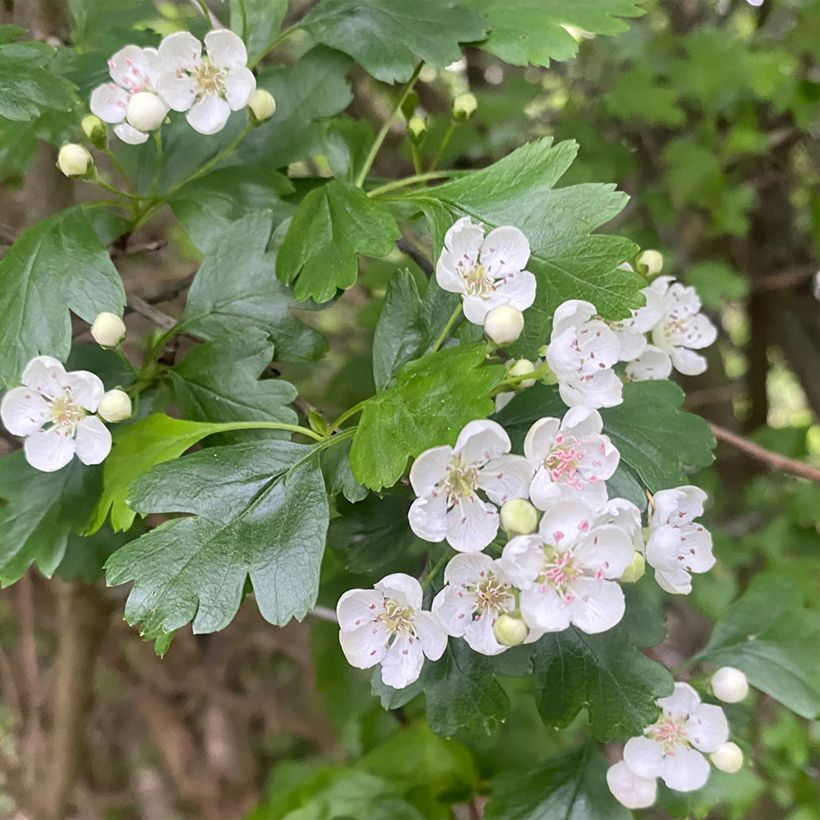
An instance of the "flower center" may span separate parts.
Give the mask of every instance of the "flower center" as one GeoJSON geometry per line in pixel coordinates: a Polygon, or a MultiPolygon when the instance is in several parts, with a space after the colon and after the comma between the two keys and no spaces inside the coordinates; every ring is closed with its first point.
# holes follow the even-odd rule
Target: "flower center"
{"type": "Polygon", "coordinates": [[[487,577],[476,583],[471,591],[475,599],[476,612],[478,616],[487,612],[499,613],[507,609],[507,604],[511,596],[511,588],[509,584],[503,582],[491,572],[487,577]]]}
{"type": "Polygon", "coordinates": [[[686,718],[664,715],[651,727],[647,731],[647,736],[662,747],[664,755],[673,754],[679,748],[688,748],[690,744],[686,732],[686,718]]]}
{"type": "Polygon", "coordinates": [[[76,404],[69,391],[54,399],[51,404],[51,415],[53,424],[62,430],[73,434],[78,423],[82,420],[85,415],[85,411],[80,406],[76,404]]]}
{"type": "Polygon", "coordinates": [[[477,263],[466,273],[461,274],[465,284],[467,295],[476,295],[486,299],[495,289],[495,283],[492,277],[487,275],[485,267],[481,263],[477,263]]]}
{"type": "Polygon", "coordinates": [[[581,478],[578,474],[580,464],[583,462],[584,452],[580,442],[573,436],[566,437],[559,433],[544,462],[544,466],[548,470],[553,481],[564,483],[577,487],[581,486],[581,478]]]}
{"type": "Polygon", "coordinates": [[[376,620],[381,621],[394,636],[407,632],[413,633],[414,629],[414,612],[412,608],[402,604],[392,599],[386,599],[384,605],[384,611],[376,620]]]}
{"type": "Polygon", "coordinates": [[[448,496],[448,503],[454,503],[459,498],[471,496],[476,489],[478,478],[478,469],[472,465],[465,465],[458,456],[455,456],[448,467],[443,486],[448,496]]]}
{"type": "Polygon", "coordinates": [[[199,96],[223,96],[225,93],[225,83],[227,76],[227,70],[217,65],[207,58],[203,57],[201,61],[193,71],[192,76],[196,84],[199,96]]]}
{"type": "Polygon", "coordinates": [[[584,574],[583,569],[576,564],[571,550],[560,551],[551,546],[545,546],[544,553],[544,562],[541,574],[536,579],[536,583],[544,587],[552,587],[566,603],[571,603],[575,597],[570,588],[571,583],[584,574]]]}

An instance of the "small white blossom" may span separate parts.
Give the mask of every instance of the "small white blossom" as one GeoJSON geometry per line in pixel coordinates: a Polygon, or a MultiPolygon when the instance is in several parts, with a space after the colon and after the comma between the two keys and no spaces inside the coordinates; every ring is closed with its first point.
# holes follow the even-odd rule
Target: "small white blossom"
{"type": "MultiPolygon", "coordinates": [[[[121,140],[129,144],[142,144],[148,139],[148,134],[130,120],[129,104],[133,96],[140,94],[150,94],[154,99],[150,101],[152,114],[150,121],[140,117],[139,125],[154,124],[158,128],[169,108],[157,93],[157,84],[159,68],[158,51],[152,48],[141,48],[135,45],[128,45],[114,54],[107,63],[112,81],[97,87],[91,94],[90,103],[91,111],[103,121],[114,125],[114,132],[121,140]]],[[[149,107],[147,103],[138,107],[138,114],[143,113],[149,107]]]]}
{"type": "Polygon", "coordinates": [[[554,314],[551,336],[546,355],[548,365],[555,375],[558,381],[561,398],[570,407],[582,405],[594,408],[615,406],[622,403],[622,382],[612,369],[620,358],[620,344],[617,336],[605,322],[596,318],[596,309],[590,302],[571,300],[559,305],[554,314]]]}
{"type": "Polygon", "coordinates": [[[625,807],[632,810],[651,807],[655,802],[657,797],[657,784],[655,778],[644,778],[634,774],[624,761],[620,761],[608,769],[606,776],[607,783],[611,793],[625,807]]]}
{"type": "Polygon", "coordinates": [[[647,345],[639,356],[628,363],[625,369],[626,378],[630,381],[640,381],[668,379],[672,372],[672,362],[668,354],[654,345],[647,345]]]}
{"type": "Polygon", "coordinates": [[[514,588],[503,572],[499,562],[482,553],[472,554],[458,554],[448,563],[444,574],[445,586],[436,596],[432,605],[432,611],[449,635],[463,638],[474,651],[487,655],[496,655],[508,648],[496,639],[494,629],[497,619],[502,615],[515,609],[514,588]]]}
{"type": "Polygon", "coordinates": [[[106,458],[111,448],[111,434],[95,414],[104,394],[103,384],[97,376],[87,371],[66,372],[62,364],[52,357],[38,356],[29,362],[22,374],[22,386],[8,390],[0,404],[0,417],[7,430],[14,435],[25,437],[24,450],[26,459],[31,466],[41,471],[52,472],[60,469],[70,462],[75,454],[84,464],[98,464],[106,458]]]}
{"type": "Polygon", "coordinates": [[[560,500],[552,504],[541,520],[537,534],[512,538],[504,548],[501,564],[507,576],[520,590],[520,611],[531,630],[528,642],[536,640],[546,632],[565,630],[571,623],[590,635],[605,631],[617,624],[623,616],[625,608],[624,595],[616,581],[630,563],[634,552],[628,535],[624,530],[601,519],[594,509],[581,502],[560,500]]]}
{"type": "Polygon", "coordinates": [[[256,79],[247,66],[247,50],[241,38],[229,30],[221,29],[209,32],[204,38],[206,54],[202,54],[202,43],[188,32],[177,32],[164,38],[159,47],[159,76],[157,82],[159,93],[174,111],[186,112],[187,122],[199,133],[209,135],[219,132],[226,124],[231,112],[244,108],[249,102],[256,88],[256,79]]]}
{"type": "Polygon", "coordinates": [[[498,532],[499,517],[497,508],[511,498],[526,498],[532,474],[531,466],[522,456],[510,455],[511,443],[508,435],[497,422],[478,420],[467,424],[460,433],[454,447],[442,446],[425,451],[415,461],[410,472],[410,482],[417,496],[408,513],[411,529],[422,539],[433,542],[445,540],[456,550],[467,552],[479,552],[492,542],[498,532]],[[479,490],[487,496],[489,503],[479,495],[479,490]]]}
{"type": "Polygon", "coordinates": [[[629,362],[635,360],[643,354],[647,347],[646,333],[652,330],[664,315],[664,302],[662,296],[654,288],[648,287],[640,291],[646,301],[643,306],[631,312],[631,317],[621,321],[608,323],[617,337],[620,345],[619,357],[620,361],[629,362]]]}
{"type": "Polygon", "coordinates": [[[747,696],[749,689],[747,677],[741,670],[730,666],[726,666],[718,669],[711,678],[711,684],[712,690],[716,697],[725,703],[737,703],[741,701],[747,696]]]}
{"type": "Polygon", "coordinates": [[[532,305],[535,298],[536,282],[533,274],[525,270],[530,254],[529,242],[521,231],[511,225],[494,228],[485,238],[483,226],[473,223],[469,217],[464,217],[453,224],[445,235],[443,248],[436,265],[436,278],[439,285],[445,290],[463,295],[464,314],[470,322],[483,326],[488,313],[498,305],[508,305],[523,312],[532,305]]]}
{"type": "Polygon", "coordinates": [[[744,758],[743,753],[739,746],[732,742],[726,742],[710,755],[710,759],[717,769],[729,774],[733,774],[739,771],[742,767],[744,758]]]}
{"type": "Polygon", "coordinates": [[[530,489],[530,497],[536,507],[544,511],[557,499],[582,499],[597,509],[603,506],[607,499],[606,481],[614,474],[621,457],[607,435],[602,435],[603,421],[598,411],[580,406],[570,409],[561,420],[554,418],[542,418],[535,422],[527,433],[524,444],[524,454],[535,470],[530,489]]]}
{"type": "Polygon", "coordinates": [[[695,521],[703,512],[706,493],[694,486],[687,485],[676,488],[660,491],[653,498],[654,508],[649,521],[650,530],[646,546],[646,560],[654,568],[656,581],[666,591],[673,594],[688,594],[692,590],[690,573],[702,573],[710,570],[716,561],[712,553],[712,537],[708,530],[695,521]]]}
{"type": "Polygon", "coordinates": [[[624,747],[624,762],[633,773],[642,778],[660,777],[669,788],[684,792],[697,790],[704,786],[709,776],[709,763],[702,753],[716,752],[728,739],[729,729],[724,712],[720,707],[702,703],[696,691],[686,683],[676,683],[674,694],[656,701],[663,711],[657,722],[645,730],[643,736],[630,739],[624,747]]]}
{"type": "Polygon", "coordinates": [[[398,573],[385,576],[372,590],[358,589],[350,590],[342,595],[337,605],[341,647],[349,663],[356,668],[367,669],[381,663],[381,678],[386,685],[396,688],[403,688],[416,680],[421,672],[425,656],[434,661],[441,657],[447,645],[447,633],[434,615],[422,609],[423,592],[419,581],[405,574],[398,573]]]}

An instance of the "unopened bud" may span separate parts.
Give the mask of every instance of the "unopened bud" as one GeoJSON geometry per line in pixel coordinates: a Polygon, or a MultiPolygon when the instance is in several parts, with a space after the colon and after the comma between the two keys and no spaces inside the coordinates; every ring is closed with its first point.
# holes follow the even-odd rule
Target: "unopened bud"
{"type": "Polygon", "coordinates": [[[493,626],[493,633],[496,639],[501,645],[510,647],[522,644],[528,635],[529,630],[525,622],[519,617],[508,614],[502,614],[498,618],[493,626]]]}
{"type": "Polygon", "coordinates": [[[118,316],[109,312],[101,312],[95,319],[91,327],[91,334],[95,341],[103,347],[115,347],[121,342],[125,335],[126,331],[126,327],[122,319],[118,316]]]}
{"type": "Polygon", "coordinates": [[[456,119],[465,120],[469,119],[476,110],[478,105],[476,97],[471,93],[465,93],[458,96],[454,101],[452,111],[453,115],[456,119]]]}
{"type": "Polygon", "coordinates": [[[642,252],[637,259],[637,266],[640,273],[647,277],[652,277],[656,276],[662,271],[664,262],[662,254],[656,250],[649,249],[642,252]]]}
{"type": "Polygon", "coordinates": [[[622,575],[619,580],[624,583],[636,583],[645,573],[645,559],[643,554],[636,550],[633,555],[632,560],[622,575]]]}
{"type": "Polygon", "coordinates": [[[715,752],[710,755],[711,760],[715,767],[722,771],[731,774],[735,774],[742,767],[744,758],[742,750],[733,742],[729,741],[720,746],[715,752]]]}
{"type": "Polygon", "coordinates": [[[62,146],[59,152],[58,157],[57,164],[62,173],[68,177],[82,177],[87,175],[93,168],[93,160],[91,155],[87,149],[81,145],[73,143],[69,143],[62,146]]]}
{"type": "Polygon", "coordinates": [[[511,536],[532,534],[538,526],[538,511],[527,499],[511,499],[503,504],[500,511],[500,523],[505,532],[511,536]]]}
{"type": "MultiPolygon", "coordinates": [[[[536,370],[535,365],[532,361],[525,359],[519,359],[512,364],[508,371],[509,375],[514,377],[518,377],[532,373],[536,370]]],[[[516,386],[523,389],[531,387],[535,384],[535,379],[525,379],[517,382],[516,386]]]]}
{"type": "Polygon", "coordinates": [[[102,149],[106,147],[107,143],[107,130],[105,125],[100,118],[92,114],[84,116],[81,122],[81,129],[88,140],[96,147],[102,149]]]}
{"type": "Polygon", "coordinates": [[[520,336],[524,326],[524,318],[522,312],[509,305],[499,305],[491,310],[485,318],[484,329],[487,336],[498,345],[506,345],[515,342],[520,336]]]}
{"type": "Polygon", "coordinates": [[[148,132],[158,129],[162,124],[168,112],[167,106],[159,96],[150,92],[139,92],[130,97],[127,109],[127,117],[128,123],[138,130],[144,132],[148,132]]]}
{"type": "Polygon", "coordinates": [[[248,103],[249,108],[255,123],[261,123],[271,118],[276,110],[276,101],[272,94],[263,89],[257,89],[252,95],[248,103]]]}
{"type": "Polygon", "coordinates": [[[717,698],[727,703],[738,703],[745,698],[749,691],[748,681],[744,673],[740,670],[730,666],[725,666],[717,670],[711,678],[712,691],[717,698]]]}
{"type": "Polygon", "coordinates": [[[123,421],[131,417],[132,413],[132,403],[130,398],[127,393],[119,389],[112,389],[105,393],[98,409],[98,415],[104,420],[108,422],[118,422],[123,421]]]}
{"type": "Polygon", "coordinates": [[[412,141],[419,143],[423,139],[427,132],[427,127],[425,119],[419,116],[412,116],[407,124],[407,131],[412,141]]]}

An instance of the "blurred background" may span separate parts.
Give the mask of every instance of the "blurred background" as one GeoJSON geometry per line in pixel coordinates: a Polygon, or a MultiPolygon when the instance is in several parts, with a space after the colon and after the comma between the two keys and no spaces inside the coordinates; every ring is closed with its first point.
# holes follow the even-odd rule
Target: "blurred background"
{"type": "MultiPolygon", "coordinates": [[[[474,49],[447,70],[423,70],[416,108],[428,127],[418,151],[444,168],[483,167],[533,137],[578,140],[580,157],[560,184],[614,182],[632,197],[625,210],[606,229],[663,252],[666,272],[696,287],[721,333],[704,376],[682,379],[688,409],[777,453],[820,464],[820,328],[818,258],[820,220],[820,0],[647,0],[647,13],[616,38],[592,38],[578,30],[579,58],[544,69],[513,69],[474,49]],[[470,121],[455,123],[450,114],[453,96],[469,90],[479,99],[470,121]]],[[[118,541],[102,530],[87,561],[64,564],[53,583],[33,572],[0,597],[0,816],[104,818],[328,818],[481,817],[489,779],[514,782],[522,772],[584,740],[585,725],[559,733],[540,723],[525,678],[507,682],[514,707],[511,718],[490,737],[443,740],[429,733],[418,702],[388,714],[370,694],[368,678],[345,665],[334,625],[313,619],[278,630],[263,622],[253,606],[245,606],[226,631],[196,638],[183,628],[163,660],[121,620],[126,589],[105,589],[99,566],[118,541]],[[386,798],[398,789],[411,814],[386,798]]],[[[718,566],[696,581],[693,595],[668,605],[669,638],[652,653],[671,668],[703,646],[713,621],[758,572],[786,573],[798,579],[813,606],[818,605],[818,487],[776,471],[736,449],[719,445],[716,464],[691,478],[711,494],[708,525],[714,533],[718,566]]],[[[742,707],[730,707],[730,719],[750,762],[738,775],[714,774],[705,790],[686,799],[667,796],[645,816],[820,819],[820,729],[759,694],[742,707]]],[[[196,4],[140,0],[4,0],[0,22],[18,22],[42,40],[74,43],[81,53],[66,75],[89,88],[105,70],[105,56],[129,39],[142,43],[198,20],[196,4]]],[[[286,369],[302,396],[331,416],[371,393],[370,342],[389,274],[403,265],[422,275],[412,260],[397,251],[393,259],[367,264],[357,284],[330,307],[306,316],[329,339],[330,355],[319,363],[286,369]]],[[[50,114],[29,125],[0,121],[0,242],[7,246],[26,225],[87,195],[55,171],[53,145],[76,135],[76,115],[50,114]]],[[[172,316],[181,310],[174,286],[196,270],[199,253],[168,214],[143,227],[116,256],[129,293],[172,316]]],[[[366,146],[391,107],[394,91],[354,69],[350,107],[316,132],[316,155],[290,169],[303,176],[328,175],[340,133],[349,144],[366,146]]],[[[326,605],[333,605],[373,532],[339,520],[332,525],[325,571],[326,605]]],[[[397,123],[374,169],[388,180],[413,173],[413,160],[403,123],[397,123]]],[[[292,65],[307,45],[296,36],[277,51],[276,61],[292,65]]],[[[129,339],[135,350],[152,325],[143,316],[129,315],[129,339]]],[[[415,546],[401,516],[372,525],[415,546]]],[[[226,21],[229,3],[211,0],[211,11],[226,21]]],[[[310,2],[290,2],[289,20],[300,17],[310,2]]],[[[412,244],[430,250],[420,226],[412,244]]]]}

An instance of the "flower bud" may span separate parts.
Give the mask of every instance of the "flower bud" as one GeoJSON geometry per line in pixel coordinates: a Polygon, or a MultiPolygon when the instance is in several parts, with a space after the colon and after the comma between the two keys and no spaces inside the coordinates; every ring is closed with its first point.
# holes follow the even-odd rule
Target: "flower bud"
{"type": "Polygon", "coordinates": [[[99,416],[104,420],[108,422],[118,422],[123,421],[131,417],[132,413],[132,403],[130,398],[127,393],[119,389],[112,389],[105,393],[97,411],[99,416]]]}
{"type": "MultiPolygon", "coordinates": [[[[535,365],[532,361],[525,359],[519,359],[512,364],[508,371],[509,376],[518,377],[531,373],[535,371],[535,365]]],[[[525,379],[518,382],[516,386],[523,389],[531,387],[535,384],[535,379],[525,379]]]]}
{"type": "Polygon", "coordinates": [[[276,101],[272,94],[263,89],[257,89],[252,95],[248,103],[248,107],[255,123],[261,123],[271,118],[276,110],[276,101]]]}
{"type": "Polygon", "coordinates": [[[502,614],[498,618],[493,626],[493,633],[497,641],[504,646],[516,646],[522,644],[528,635],[529,630],[525,622],[519,617],[508,614],[502,614]]]}
{"type": "Polygon", "coordinates": [[[744,757],[742,751],[735,743],[730,741],[725,743],[709,756],[715,767],[726,773],[733,774],[740,770],[743,764],[744,757]]]}
{"type": "Polygon", "coordinates": [[[412,116],[407,124],[407,131],[412,141],[418,143],[423,139],[427,132],[427,126],[424,118],[419,116],[412,116]]]}
{"type": "Polygon", "coordinates": [[[109,312],[101,312],[95,319],[91,327],[91,334],[95,341],[103,347],[115,347],[121,342],[125,335],[126,329],[124,322],[119,316],[109,312]]]}
{"type": "Polygon", "coordinates": [[[81,129],[88,140],[96,147],[102,149],[106,147],[107,143],[107,130],[105,125],[100,118],[92,114],[84,116],[81,122],[81,129]]]}
{"type": "Polygon", "coordinates": [[[511,536],[532,534],[536,529],[538,524],[538,513],[535,507],[528,501],[524,499],[511,499],[503,504],[500,511],[500,523],[505,532],[511,536]]]}
{"type": "Polygon", "coordinates": [[[647,277],[652,277],[656,276],[662,271],[663,265],[663,257],[661,253],[653,249],[649,249],[642,252],[637,259],[637,267],[639,272],[647,277]]]}
{"type": "Polygon", "coordinates": [[[147,132],[155,130],[161,126],[168,112],[168,108],[159,96],[150,92],[139,92],[130,97],[127,109],[127,117],[128,123],[141,132],[147,132]]]}
{"type": "Polygon", "coordinates": [[[465,120],[469,119],[476,110],[478,103],[476,97],[471,93],[465,93],[458,96],[454,101],[452,111],[453,115],[456,119],[465,120]]]}
{"type": "Polygon", "coordinates": [[[515,342],[520,336],[524,326],[524,320],[522,312],[509,305],[499,305],[491,310],[485,318],[484,329],[487,336],[498,345],[506,345],[515,342]]]}
{"type": "Polygon", "coordinates": [[[68,177],[82,177],[87,175],[93,168],[93,160],[91,155],[87,149],[81,145],[73,143],[69,143],[62,146],[59,152],[58,157],[57,164],[62,173],[68,177]]]}
{"type": "Polygon", "coordinates": [[[624,583],[636,583],[645,573],[645,559],[643,554],[636,550],[633,555],[632,560],[622,575],[619,580],[624,583]]]}
{"type": "Polygon", "coordinates": [[[737,703],[743,700],[748,693],[749,689],[747,678],[741,670],[726,665],[717,670],[711,678],[712,691],[717,698],[727,703],[737,703]]]}

